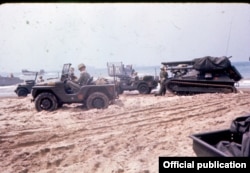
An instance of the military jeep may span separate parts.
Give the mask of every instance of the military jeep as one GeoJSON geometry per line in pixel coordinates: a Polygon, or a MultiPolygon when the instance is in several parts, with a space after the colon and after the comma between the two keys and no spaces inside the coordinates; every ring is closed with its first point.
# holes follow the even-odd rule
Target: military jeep
{"type": "Polygon", "coordinates": [[[78,90],[76,91],[71,89],[67,84],[68,81],[71,80],[69,76],[69,71],[71,64],[64,64],[62,71],[61,78],[57,80],[34,85],[31,92],[32,97],[33,97],[31,101],[35,103],[35,107],[38,112],[43,110],[48,111],[53,111],[60,107],[64,104],[79,103],[83,104],[87,109],[93,109],[91,108],[102,109],[106,108],[111,104],[112,104],[114,100],[118,98],[118,95],[114,84],[107,84],[97,85],[93,82],[93,78],[91,78],[87,85],[82,86],[78,85],[78,90]]]}
{"type": "Polygon", "coordinates": [[[25,97],[29,94],[31,93],[32,88],[36,83],[36,78],[37,80],[38,71],[35,75],[35,79],[33,80],[25,80],[24,83],[22,83],[18,84],[15,90],[14,91],[17,95],[19,97],[25,97]]]}
{"type": "Polygon", "coordinates": [[[108,70],[108,74],[110,77],[114,77],[115,81],[116,81],[117,89],[118,93],[121,94],[125,91],[131,91],[136,90],[141,94],[150,94],[152,90],[157,88],[159,80],[158,76],[149,75],[145,75],[133,77],[133,75],[135,72],[135,71],[132,66],[133,65],[126,65],[126,66],[121,62],[108,62],[107,64],[108,70]]]}

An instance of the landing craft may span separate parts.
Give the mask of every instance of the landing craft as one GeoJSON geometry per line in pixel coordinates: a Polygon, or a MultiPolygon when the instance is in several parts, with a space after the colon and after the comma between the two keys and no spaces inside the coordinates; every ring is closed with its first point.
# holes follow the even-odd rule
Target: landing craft
{"type": "Polygon", "coordinates": [[[13,77],[15,76],[9,77],[4,77],[0,76],[0,86],[4,86],[15,85],[23,82],[23,80],[18,77],[13,77]]]}
{"type": "Polygon", "coordinates": [[[42,68],[39,72],[35,71],[30,71],[26,69],[22,69],[22,74],[25,75],[36,75],[38,72],[38,75],[43,75],[45,72],[42,68]]]}

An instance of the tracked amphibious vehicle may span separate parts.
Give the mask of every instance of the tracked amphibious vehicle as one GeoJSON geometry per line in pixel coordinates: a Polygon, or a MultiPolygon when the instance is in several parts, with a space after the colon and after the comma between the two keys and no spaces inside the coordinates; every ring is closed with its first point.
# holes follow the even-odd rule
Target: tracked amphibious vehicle
{"type": "Polygon", "coordinates": [[[163,64],[171,75],[165,83],[165,86],[167,90],[175,94],[180,95],[200,94],[205,93],[230,93],[237,92],[236,83],[242,79],[242,77],[238,70],[231,63],[229,59],[232,57],[214,57],[208,56],[194,59],[191,61],[167,62],[162,62],[162,66],[163,64]]]}

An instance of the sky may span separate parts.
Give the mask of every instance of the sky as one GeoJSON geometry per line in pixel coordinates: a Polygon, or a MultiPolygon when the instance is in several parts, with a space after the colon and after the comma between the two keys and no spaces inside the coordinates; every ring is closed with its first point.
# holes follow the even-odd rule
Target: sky
{"type": "Polygon", "coordinates": [[[87,67],[106,68],[108,62],[122,62],[125,64],[132,64],[135,66],[161,66],[161,62],[182,61],[189,60],[206,56],[232,56],[231,61],[249,61],[250,53],[250,5],[246,3],[7,3],[0,6],[0,71],[11,72],[21,72],[22,69],[35,70],[45,69],[45,71],[54,70],[61,70],[64,63],[71,63],[75,68],[80,63],[84,63],[87,67]]]}

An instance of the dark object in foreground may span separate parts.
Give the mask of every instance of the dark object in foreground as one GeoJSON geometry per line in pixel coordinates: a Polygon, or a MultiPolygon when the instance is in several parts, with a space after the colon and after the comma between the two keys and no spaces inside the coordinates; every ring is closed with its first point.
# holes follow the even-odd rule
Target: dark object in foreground
{"type": "Polygon", "coordinates": [[[34,85],[31,92],[32,96],[32,101],[34,101],[36,110],[39,111],[45,110],[46,111],[53,111],[60,107],[64,104],[79,103],[83,104],[88,110],[94,108],[101,109],[106,108],[118,97],[115,86],[114,84],[107,84],[97,85],[92,82],[93,78],[90,78],[87,85],[81,86],[75,83],[75,87],[73,91],[67,84],[67,81],[71,80],[69,76],[69,71],[71,64],[64,64],[62,72],[61,79],[57,81],[53,82],[46,82],[39,84],[34,85]]]}
{"type": "Polygon", "coordinates": [[[167,62],[161,62],[167,69],[171,75],[171,76],[165,83],[167,90],[175,94],[181,95],[185,95],[207,93],[229,93],[238,92],[234,85],[243,78],[242,77],[238,70],[232,65],[229,59],[230,57],[217,57],[205,56],[207,57],[197,58],[191,61],[167,62]]]}
{"type": "Polygon", "coordinates": [[[222,130],[210,132],[195,134],[190,136],[193,140],[193,149],[197,156],[202,157],[250,157],[250,115],[245,116],[239,117],[233,120],[229,129],[222,130]]]}
{"type": "Polygon", "coordinates": [[[228,129],[224,130],[217,131],[204,133],[195,134],[190,136],[193,140],[193,149],[196,155],[200,157],[231,157],[231,155],[224,152],[218,149],[216,146],[220,141],[228,141],[237,143],[241,143],[242,139],[242,136],[240,135],[234,134],[228,129]]]}

